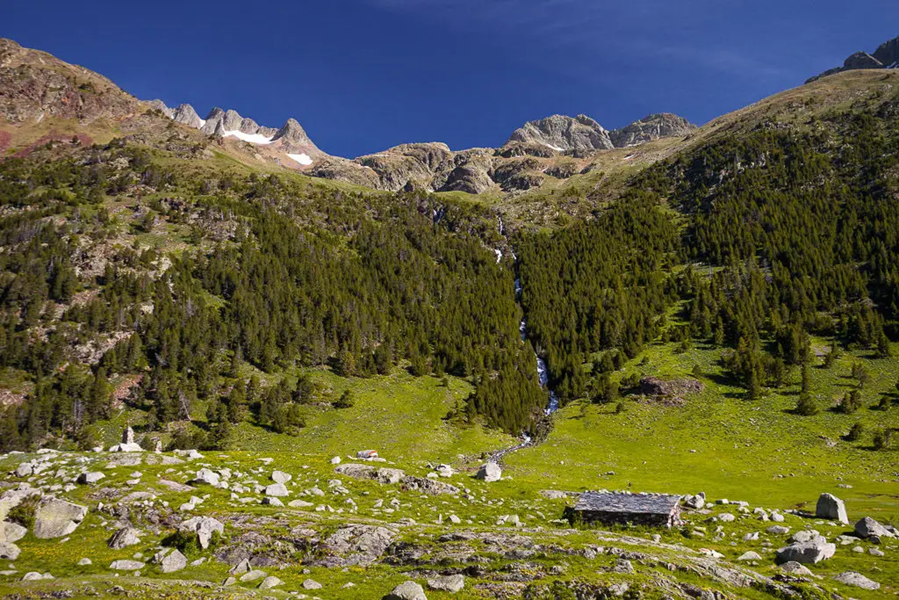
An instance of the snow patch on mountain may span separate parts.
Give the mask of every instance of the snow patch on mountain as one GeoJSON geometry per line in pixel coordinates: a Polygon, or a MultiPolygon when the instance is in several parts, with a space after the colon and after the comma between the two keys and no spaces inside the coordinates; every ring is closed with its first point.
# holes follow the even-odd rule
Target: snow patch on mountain
{"type": "Polygon", "coordinates": [[[305,154],[287,154],[288,157],[300,164],[304,166],[308,166],[313,164],[313,160],[309,155],[305,154]]]}
{"type": "Polygon", "coordinates": [[[259,145],[266,145],[272,143],[272,138],[261,134],[248,134],[238,130],[233,130],[223,132],[223,137],[235,137],[243,141],[259,145]]]}

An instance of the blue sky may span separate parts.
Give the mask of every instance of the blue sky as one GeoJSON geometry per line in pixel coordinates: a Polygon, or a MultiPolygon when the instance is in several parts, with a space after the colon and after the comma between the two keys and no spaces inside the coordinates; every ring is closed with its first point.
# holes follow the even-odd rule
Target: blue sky
{"type": "Polygon", "coordinates": [[[214,106],[235,109],[265,125],[277,127],[293,115],[322,149],[336,155],[355,156],[411,141],[445,141],[454,149],[501,145],[522,122],[554,114],[588,114],[611,130],[654,112],[676,112],[699,124],[802,82],[809,76],[839,64],[856,49],[872,52],[882,42],[899,34],[899,4],[894,0],[845,2],[830,0],[311,0],[212,3],[160,0],[150,3],[91,0],[84,2],[7,2],[0,20],[0,35],[100,72],[141,99],[161,98],[170,105],[189,101],[203,117],[214,106]]]}

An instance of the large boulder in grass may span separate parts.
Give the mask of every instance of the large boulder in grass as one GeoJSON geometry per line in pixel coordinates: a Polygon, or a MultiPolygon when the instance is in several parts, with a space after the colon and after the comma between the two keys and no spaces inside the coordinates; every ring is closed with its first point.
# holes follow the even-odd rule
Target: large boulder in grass
{"type": "Polygon", "coordinates": [[[836,576],[835,580],[848,586],[857,587],[861,589],[872,591],[878,590],[881,586],[880,584],[864,576],[857,572],[849,571],[836,576]]]}
{"type": "Polygon", "coordinates": [[[855,530],[856,535],[864,539],[872,537],[884,538],[885,537],[894,537],[894,535],[891,531],[871,517],[865,517],[856,523],[854,530],[855,530]]]}
{"type": "Polygon", "coordinates": [[[84,519],[88,511],[87,507],[54,498],[46,498],[41,501],[35,514],[34,535],[40,539],[49,539],[63,537],[72,533],[84,519]]]}
{"type": "Polygon", "coordinates": [[[395,587],[390,593],[383,597],[383,600],[427,600],[427,599],[422,586],[412,581],[407,581],[395,587]]]}
{"type": "Polygon", "coordinates": [[[112,549],[122,549],[129,546],[140,544],[139,531],[131,527],[125,527],[115,532],[107,542],[108,547],[112,549]]]}
{"type": "Polygon", "coordinates": [[[475,478],[488,482],[495,482],[500,480],[502,476],[502,470],[496,462],[489,462],[481,466],[475,478]]]}
{"type": "Polygon", "coordinates": [[[7,521],[4,521],[0,523],[0,543],[13,543],[18,541],[24,537],[28,529],[19,524],[7,521]]]}
{"type": "Polygon", "coordinates": [[[796,562],[802,564],[814,564],[833,557],[836,550],[836,545],[832,543],[828,543],[824,537],[819,537],[803,542],[798,542],[777,550],[776,560],[777,564],[783,564],[789,562],[796,562]]]}
{"type": "Polygon", "coordinates": [[[822,493],[818,500],[816,507],[816,517],[824,519],[836,520],[844,524],[849,524],[849,520],[847,514],[844,502],[840,499],[828,493],[822,493]]]}
{"type": "Polygon", "coordinates": [[[455,574],[457,575],[442,576],[438,576],[427,580],[428,587],[433,590],[439,591],[443,591],[451,593],[457,593],[463,589],[465,580],[463,575],[455,574]]]}
{"type": "Polygon", "coordinates": [[[178,550],[176,549],[166,555],[158,561],[162,573],[170,573],[179,571],[183,569],[187,566],[187,558],[178,550]]]}
{"type": "Polygon", "coordinates": [[[0,542],[0,559],[13,561],[17,559],[20,553],[20,548],[11,542],[0,542]]]}

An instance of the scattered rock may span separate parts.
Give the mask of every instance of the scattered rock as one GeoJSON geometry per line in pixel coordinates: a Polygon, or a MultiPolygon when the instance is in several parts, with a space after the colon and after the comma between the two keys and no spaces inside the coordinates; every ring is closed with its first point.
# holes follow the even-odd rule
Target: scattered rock
{"type": "Polygon", "coordinates": [[[422,586],[412,581],[408,581],[397,586],[388,594],[382,600],[427,600],[422,586]]]}
{"type": "Polygon", "coordinates": [[[827,493],[822,493],[818,500],[816,507],[816,517],[825,519],[836,520],[847,525],[849,522],[844,502],[831,494],[827,493]]]}
{"type": "Polygon", "coordinates": [[[500,480],[502,476],[502,471],[498,464],[494,462],[489,462],[481,466],[476,476],[477,478],[486,482],[495,482],[500,480]]]}
{"type": "Polygon", "coordinates": [[[275,482],[281,484],[285,484],[293,478],[290,474],[280,471],[275,470],[271,475],[271,479],[275,482]]]}
{"type": "Polygon", "coordinates": [[[454,476],[454,470],[452,466],[446,464],[442,464],[437,466],[435,470],[440,477],[448,478],[454,476]]]}
{"type": "Polygon", "coordinates": [[[115,560],[110,565],[110,569],[115,570],[136,571],[145,567],[145,563],[135,560],[115,560]]]}
{"type": "Polygon", "coordinates": [[[164,556],[159,562],[160,568],[163,573],[170,573],[179,571],[183,569],[187,566],[187,560],[186,556],[176,549],[164,556]]]}
{"type": "Polygon", "coordinates": [[[761,560],[761,556],[757,553],[753,551],[748,551],[740,556],[737,560],[740,561],[757,561],[761,560]]]}
{"type": "Polygon", "coordinates": [[[283,584],[283,581],[277,577],[273,576],[268,576],[259,584],[258,589],[270,589],[283,584]]]}
{"type": "Polygon", "coordinates": [[[789,561],[781,565],[780,564],[780,569],[793,575],[804,576],[810,577],[814,575],[808,568],[796,561],[789,561]]]}
{"type": "Polygon", "coordinates": [[[315,590],[322,589],[322,584],[312,579],[307,579],[302,583],[302,587],[307,590],[315,590]]]}
{"type": "Polygon", "coordinates": [[[289,491],[283,483],[276,483],[265,487],[265,495],[273,497],[284,497],[289,495],[289,491]]]}
{"type": "Polygon", "coordinates": [[[21,552],[20,548],[11,542],[0,542],[0,559],[11,560],[16,560],[21,552]]]}
{"type": "Polygon", "coordinates": [[[82,484],[91,484],[95,483],[104,478],[105,478],[105,474],[98,472],[84,472],[86,473],[81,473],[77,479],[77,483],[82,484]]]}
{"type": "Polygon", "coordinates": [[[835,579],[840,582],[846,585],[872,591],[877,590],[881,587],[879,583],[875,582],[868,578],[854,571],[848,571],[836,576],[835,579]]]}
{"type": "Polygon", "coordinates": [[[427,580],[427,584],[430,589],[437,591],[443,591],[451,593],[455,593],[461,591],[464,587],[465,580],[463,575],[455,574],[457,575],[441,576],[435,577],[427,580]]]}
{"type": "Polygon", "coordinates": [[[250,582],[265,578],[267,575],[264,571],[256,569],[258,570],[253,570],[246,573],[240,577],[240,582],[250,582]]]}
{"type": "Polygon", "coordinates": [[[139,531],[131,527],[125,527],[115,532],[108,541],[107,544],[109,548],[118,550],[130,546],[135,545],[140,543],[139,535],[139,531]]]}
{"type": "Polygon", "coordinates": [[[192,485],[209,485],[215,487],[220,486],[220,475],[208,468],[203,468],[198,471],[195,478],[189,482],[192,485]]]}
{"type": "Polygon", "coordinates": [[[705,494],[701,493],[696,495],[684,497],[684,505],[689,508],[693,509],[698,510],[703,508],[705,504],[705,494]]]}

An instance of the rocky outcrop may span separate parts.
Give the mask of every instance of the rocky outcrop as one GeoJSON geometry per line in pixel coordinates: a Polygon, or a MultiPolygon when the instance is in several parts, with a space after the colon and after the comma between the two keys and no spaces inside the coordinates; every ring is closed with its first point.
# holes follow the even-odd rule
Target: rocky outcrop
{"type": "Polygon", "coordinates": [[[152,108],[160,111],[166,116],[173,119],[174,113],[173,109],[169,108],[162,100],[158,99],[155,99],[147,102],[152,108]]]}
{"type": "Polygon", "coordinates": [[[654,377],[643,377],[639,383],[638,392],[656,402],[673,406],[679,406],[684,404],[688,395],[700,393],[706,388],[701,381],[692,378],[674,379],[662,379],[654,377]]]}
{"type": "Polygon", "coordinates": [[[366,567],[377,561],[384,553],[393,540],[393,533],[387,528],[364,525],[353,525],[340,528],[320,544],[318,549],[324,556],[319,562],[321,566],[342,568],[352,566],[366,567]]]}
{"type": "Polygon", "coordinates": [[[24,48],[12,40],[0,38],[0,120],[5,120],[12,124],[41,121],[48,118],[76,119],[85,124],[101,119],[120,120],[146,111],[146,106],[120,89],[107,79],[85,68],[68,64],[45,52],[24,48]]]}
{"type": "Polygon", "coordinates": [[[609,135],[615,147],[621,148],[634,146],[669,137],[682,137],[696,130],[697,127],[682,117],[668,113],[650,115],[623,128],[611,131],[609,135]]]}
{"type": "Polygon", "coordinates": [[[873,69],[899,68],[899,36],[882,44],[872,55],[862,51],[855,52],[846,59],[843,65],[826,71],[807,80],[807,84],[822,78],[839,73],[852,70],[873,69]]]}
{"type": "Polygon", "coordinates": [[[528,144],[540,144],[559,152],[565,152],[571,150],[601,150],[612,149],[614,145],[607,131],[597,122],[591,118],[584,115],[574,117],[555,115],[536,121],[529,122],[514,132],[507,143],[521,142],[528,144]]]}
{"type": "Polygon", "coordinates": [[[380,189],[398,191],[411,181],[424,189],[435,190],[442,187],[441,174],[444,179],[455,166],[453,154],[445,143],[417,143],[398,146],[381,153],[360,157],[355,162],[374,171],[380,180],[380,189]]]}
{"type": "Polygon", "coordinates": [[[880,62],[887,68],[899,68],[899,37],[896,37],[882,44],[874,53],[873,57],[880,62]]]}

